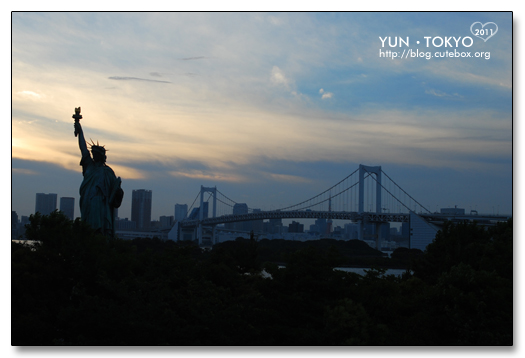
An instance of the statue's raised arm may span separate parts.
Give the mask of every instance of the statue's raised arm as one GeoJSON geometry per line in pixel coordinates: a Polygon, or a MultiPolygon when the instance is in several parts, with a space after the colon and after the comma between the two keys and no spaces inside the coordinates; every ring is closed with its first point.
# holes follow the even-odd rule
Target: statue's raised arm
{"type": "Polygon", "coordinates": [[[79,121],[82,117],[80,113],[81,109],[81,107],[77,107],[79,108],[75,108],[75,114],[71,117],[75,119],[74,125],[75,131],[74,133],[76,137],[78,136],[79,147],[83,158],[85,155],[89,155],[89,153],[83,132],[82,128],[79,121]]]}

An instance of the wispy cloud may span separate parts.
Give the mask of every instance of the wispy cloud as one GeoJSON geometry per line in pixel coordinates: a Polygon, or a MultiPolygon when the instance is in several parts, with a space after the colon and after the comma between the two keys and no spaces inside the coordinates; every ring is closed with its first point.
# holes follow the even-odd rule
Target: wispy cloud
{"type": "Polygon", "coordinates": [[[20,91],[16,92],[16,95],[20,98],[32,100],[40,100],[44,99],[44,96],[43,95],[32,91],[26,90],[22,91],[20,91]]]}
{"type": "Polygon", "coordinates": [[[325,92],[324,89],[321,88],[319,91],[319,92],[322,96],[320,97],[323,99],[327,99],[332,98],[333,94],[334,93],[329,92],[325,92]]]}
{"type": "Polygon", "coordinates": [[[180,60],[186,61],[190,61],[195,60],[206,59],[210,57],[200,56],[196,56],[194,57],[189,57],[181,58],[180,60]]]}
{"type": "Polygon", "coordinates": [[[198,171],[170,171],[169,174],[175,177],[182,177],[186,178],[207,180],[223,182],[232,182],[237,183],[246,181],[246,178],[229,173],[224,173],[208,171],[206,172],[202,171],[198,171]]]}
{"type": "Polygon", "coordinates": [[[283,182],[294,183],[308,183],[312,181],[310,179],[299,176],[294,175],[280,174],[270,173],[272,174],[268,174],[271,178],[277,181],[283,182]]]}
{"type": "Polygon", "coordinates": [[[273,66],[271,73],[270,80],[272,84],[279,86],[283,86],[287,89],[289,89],[291,81],[285,74],[283,70],[282,70],[277,66],[273,66]]]}
{"type": "Polygon", "coordinates": [[[168,81],[157,80],[141,78],[133,77],[128,77],[114,76],[110,76],[112,77],[108,77],[108,79],[115,80],[129,80],[154,82],[161,83],[172,83],[168,81]]]}
{"type": "Polygon", "coordinates": [[[448,97],[461,98],[464,96],[462,96],[457,93],[449,94],[439,90],[431,89],[429,90],[425,90],[425,93],[431,95],[439,97],[448,97]]]}
{"type": "Polygon", "coordinates": [[[30,169],[18,168],[12,168],[12,172],[14,173],[26,175],[30,175],[34,176],[35,175],[39,175],[39,173],[35,171],[30,169]]]}

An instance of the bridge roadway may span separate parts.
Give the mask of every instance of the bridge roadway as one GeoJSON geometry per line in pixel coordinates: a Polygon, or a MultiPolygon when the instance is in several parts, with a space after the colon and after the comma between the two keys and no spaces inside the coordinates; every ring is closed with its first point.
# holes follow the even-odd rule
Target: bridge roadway
{"type": "MultiPolygon", "coordinates": [[[[263,211],[254,213],[225,215],[213,218],[206,218],[201,221],[197,220],[182,220],[180,224],[182,228],[187,228],[196,227],[200,224],[204,226],[211,226],[224,223],[258,220],[281,219],[324,219],[347,220],[355,222],[361,221],[377,223],[384,222],[409,222],[409,213],[374,213],[368,212],[360,213],[356,212],[334,211],[316,211],[263,211]]],[[[471,215],[441,214],[437,213],[431,214],[420,214],[419,215],[429,222],[439,224],[447,220],[458,221],[475,221],[484,222],[505,221],[509,219],[509,216],[497,215],[471,215]]]]}

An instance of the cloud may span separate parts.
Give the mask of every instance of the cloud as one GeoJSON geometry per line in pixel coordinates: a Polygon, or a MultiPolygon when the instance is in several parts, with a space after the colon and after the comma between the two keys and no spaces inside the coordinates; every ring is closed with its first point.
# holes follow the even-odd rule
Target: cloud
{"type": "Polygon", "coordinates": [[[464,97],[458,94],[459,93],[449,94],[439,90],[431,89],[429,90],[425,90],[425,93],[431,95],[439,97],[451,97],[462,98],[464,97]]]}
{"type": "Polygon", "coordinates": [[[134,77],[128,77],[114,76],[110,76],[112,77],[108,77],[108,79],[115,80],[129,80],[144,81],[162,83],[170,83],[172,82],[167,81],[148,79],[146,79],[134,77]]]}
{"type": "Polygon", "coordinates": [[[284,24],[284,20],[281,18],[275,17],[277,16],[271,16],[271,15],[267,17],[267,20],[273,25],[278,26],[282,26],[284,24]]]}
{"type": "Polygon", "coordinates": [[[170,171],[169,174],[175,177],[181,177],[195,179],[207,180],[225,182],[233,182],[237,183],[246,181],[246,179],[240,176],[235,175],[230,173],[224,173],[205,171],[194,170],[192,171],[170,171]]]}
{"type": "Polygon", "coordinates": [[[320,94],[322,94],[321,98],[323,99],[332,98],[333,94],[334,93],[329,92],[325,92],[324,89],[321,88],[319,91],[320,94]]]}
{"type": "Polygon", "coordinates": [[[195,60],[206,59],[210,57],[201,56],[197,56],[195,57],[190,57],[182,58],[179,60],[188,61],[195,60]]]}
{"type": "Polygon", "coordinates": [[[283,71],[278,67],[277,66],[273,66],[270,79],[271,83],[278,86],[283,86],[287,89],[289,89],[291,81],[287,78],[283,71]]]}
{"type": "Polygon", "coordinates": [[[306,178],[294,175],[278,174],[270,173],[272,174],[268,174],[271,178],[277,181],[283,182],[294,183],[310,183],[311,179],[306,178]]]}
{"type": "Polygon", "coordinates": [[[40,100],[44,99],[44,96],[43,95],[32,91],[25,90],[23,91],[19,91],[15,93],[20,97],[20,98],[32,100],[40,100]]]}
{"type": "Polygon", "coordinates": [[[12,168],[12,173],[18,174],[29,175],[39,175],[39,173],[35,171],[30,169],[18,168],[12,168]]]}

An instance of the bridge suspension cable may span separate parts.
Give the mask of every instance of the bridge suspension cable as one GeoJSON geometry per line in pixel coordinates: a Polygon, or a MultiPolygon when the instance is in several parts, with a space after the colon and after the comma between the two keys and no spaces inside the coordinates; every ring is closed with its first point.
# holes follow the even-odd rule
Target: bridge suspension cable
{"type": "MultiPolygon", "coordinates": [[[[418,205],[429,213],[431,213],[430,211],[416,200],[403,189],[382,170],[381,169],[382,174],[383,174],[398,188],[406,195],[418,205]]],[[[378,182],[376,178],[372,176],[373,179],[387,192],[396,200],[402,205],[410,211],[412,210],[402,202],[393,194],[386,188],[380,183],[378,182]]]]}
{"type": "Polygon", "coordinates": [[[234,205],[238,203],[234,201],[225,195],[217,189],[216,192],[218,194],[219,194],[227,200],[234,204],[231,204],[224,201],[219,197],[216,197],[216,200],[225,205],[233,209],[234,205]]]}
{"type": "Polygon", "coordinates": [[[200,190],[199,192],[195,198],[194,202],[192,204],[189,208],[186,214],[186,217],[188,217],[195,203],[199,197],[201,193],[200,194],[200,190]]]}
{"type": "Polygon", "coordinates": [[[383,171],[383,174],[395,185],[405,194],[416,203],[429,213],[431,213],[431,211],[429,210],[410,195],[402,188],[392,179],[383,171]]]}
{"type": "MultiPolygon", "coordinates": [[[[359,182],[357,182],[352,185],[341,191],[333,195],[330,195],[328,198],[318,202],[316,202],[310,205],[303,207],[295,209],[296,210],[304,210],[321,204],[334,199],[346,192],[352,188],[359,184],[359,182]]],[[[295,205],[290,207],[300,206],[299,205],[301,204],[310,201],[308,200],[301,203],[295,205]]],[[[310,199],[311,200],[325,193],[326,193],[326,191],[310,199]]],[[[367,176],[363,179],[365,179],[372,174],[368,173],[367,172],[367,176]]],[[[336,186],[341,183],[341,182],[332,187],[332,188],[336,186]]],[[[282,212],[285,209],[281,209],[282,212]]]]}
{"type": "MultiPolygon", "coordinates": [[[[323,192],[311,198],[297,204],[279,209],[275,210],[278,211],[282,211],[286,210],[291,209],[313,200],[324,194],[331,191],[334,188],[346,180],[358,171],[360,169],[356,169],[356,170],[336,184],[331,187],[323,192]]],[[[330,199],[327,199],[320,202],[313,204],[307,207],[311,207],[320,204],[320,203],[328,201],[330,199]]],[[[351,188],[347,188],[345,191],[349,189],[351,188]]],[[[299,210],[301,209],[297,209],[295,210],[299,210]]],[[[340,193],[336,194],[339,195],[340,193]]]]}
{"type": "Polygon", "coordinates": [[[221,195],[227,200],[234,204],[231,204],[227,203],[222,200],[218,198],[217,199],[217,200],[226,205],[232,207],[236,204],[238,203],[228,197],[217,189],[216,188],[216,192],[221,195]]]}
{"type": "MultiPolygon", "coordinates": [[[[359,185],[364,185],[360,190],[365,196],[362,200],[370,206],[369,210],[372,211],[373,204],[376,200],[376,196],[381,195],[373,187],[377,185],[389,195],[384,196],[383,201],[380,208],[375,209],[381,211],[395,212],[394,203],[398,203],[397,212],[402,206],[409,211],[415,211],[411,207],[415,205],[417,210],[417,206],[429,213],[431,213],[427,208],[422,205],[397,184],[388,174],[381,170],[381,173],[389,180],[381,182],[377,177],[377,173],[366,170],[363,177],[359,181],[356,174],[360,170],[359,168],[338,182],[322,192],[310,198],[299,203],[271,211],[300,211],[311,208],[313,210],[320,210],[321,204],[329,202],[328,210],[347,212],[356,211],[357,200],[362,195],[356,190],[350,190],[359,185]],[[376,184],[372,185],[365,182],[370,175],[376,184]],[[313,209],[316,205],[318,209],[313,209]]],[[[231,211],[238,203],[217,189],[215,189],[215,200],[222,204],[222,210],[227,215],[231,214],[231,211]]],[[[188,212],[189,213],[194,206],[199,196],[199,192],[188,212]]],[[[253,213],[256,209],[248,208],[248,213],[253,213]]],[[[212,197],[211,193],[207,201],[212,197]]]]}

